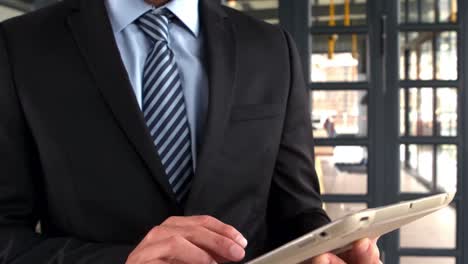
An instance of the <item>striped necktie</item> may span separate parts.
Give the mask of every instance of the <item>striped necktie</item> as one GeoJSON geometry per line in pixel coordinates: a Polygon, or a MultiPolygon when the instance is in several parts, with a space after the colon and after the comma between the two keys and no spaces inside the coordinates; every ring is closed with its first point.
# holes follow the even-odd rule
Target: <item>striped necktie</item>
{"type": "Polygon", "coordinates": [[[143,83],[142,108],[146,122],[168,178],[170,184],[178,200],[182,201],[188,193],[193,176],[193,165],[190,128],[189,126],[180,74],[173,53],[168,44],[169,38],[169,22],[173,15],[165,8],[162,12],[150,11],[138,19],[137,23],[139,27],[145,34],[152,44],[152,48],[146,60],[143,75],[143,83]]]}

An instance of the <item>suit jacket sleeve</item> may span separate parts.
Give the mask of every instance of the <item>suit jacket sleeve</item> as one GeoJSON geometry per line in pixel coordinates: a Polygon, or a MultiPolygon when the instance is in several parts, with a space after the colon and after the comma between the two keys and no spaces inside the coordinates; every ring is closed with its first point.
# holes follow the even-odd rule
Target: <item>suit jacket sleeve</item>
{"type": "Polygon", "coordinates": [[[294,43],[290,35],[285,32],[290,61],[290,88],[287,108],[284,123],[284,127],[278,155],[275,168],[269,201],[268,218],[271,237],[270,241],[276,246],[283,244],[308,232],[326,224],[330,221],[328,217],[322,208],[318,179],[314,167],[313,140],[307,89],[305,83],[300,58],[294,43]]]}
{"type": "Polygon", "coordinates": [[[112,245],[87,242],[71,237],[46,237],[35,232],[36,223],[41,219],[41,214],[45,211],[43,190],[40,183],[41,175],[40,158],[35,147],[33,137],[22,112],[21,103],[17,94],[10,67],[6,42],[3,30],[0,23],[0,263],[13,263],[17,264],[46,263],[124,263],[132,247],[128,245],[112,245]]]}

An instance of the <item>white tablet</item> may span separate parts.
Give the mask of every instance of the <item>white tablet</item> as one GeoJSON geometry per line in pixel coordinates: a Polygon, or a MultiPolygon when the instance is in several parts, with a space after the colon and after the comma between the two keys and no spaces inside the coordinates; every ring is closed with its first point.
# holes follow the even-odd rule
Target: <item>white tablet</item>
{"type": "Polygon", "coordinates": [[[363,238],[375,238],[397,229],[404,225],[414,221],[422,217],[448,206],[455,196],[455,193],[445,193],[424,198],[400,203],[378,208],[369,209],[348,215],[286,244],[247,263],[248,264],[296,264],[327,252],[339,253],[351,248],[353,242],[363,238]]]}

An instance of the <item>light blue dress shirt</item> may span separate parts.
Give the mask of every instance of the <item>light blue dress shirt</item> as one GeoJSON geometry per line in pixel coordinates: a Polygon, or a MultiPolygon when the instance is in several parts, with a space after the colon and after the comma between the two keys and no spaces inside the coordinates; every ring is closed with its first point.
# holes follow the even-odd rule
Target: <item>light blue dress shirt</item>
{"type": "MultiPolygon", "coordinates": [[[[196,166],[198,144],[200,143],[208,106],[208,80],[203,61],[203,41],[200,31],[200,23],[198,5],[199,0],[172,0],[167,4],[157,9],[168,8],[176,17],[169,26],[170,35],[169,44],[175,56],[175,59],[180,70],[181,79],[185,98],[186,106],[191,133],[193,161],[194,167],[196,166]]],[[[151,49],[151,43],[135,23],[138,18],[154,8],[143,0],[105,0],[106,6],[117,44],[140,108],[142,104],[142,89],[143,71],[146,59],[151,49]]]]}

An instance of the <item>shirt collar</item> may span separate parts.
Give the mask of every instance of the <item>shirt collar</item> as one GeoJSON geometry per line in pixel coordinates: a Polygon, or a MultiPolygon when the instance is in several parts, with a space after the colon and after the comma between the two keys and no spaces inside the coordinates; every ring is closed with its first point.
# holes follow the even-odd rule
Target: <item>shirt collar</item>
{"type": "MultiPolygon", "coordinates": [[[[117,33],[123,30],[144,14],[154,8],[143,0],[105,0],[106,6],[114,33],[117,33]]],[[[195,36],[198,36],[200,26],[198,4],[199,0],[172,0],[167,4],[157,9],[168,8],[195,36]]]]}

